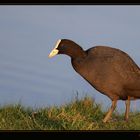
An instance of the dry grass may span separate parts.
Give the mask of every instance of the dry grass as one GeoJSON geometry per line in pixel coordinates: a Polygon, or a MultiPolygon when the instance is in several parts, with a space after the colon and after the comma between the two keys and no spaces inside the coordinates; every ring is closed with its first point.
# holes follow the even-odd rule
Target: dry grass
{"type": "Polygon", "coordinates": [[[101,105],[95,103],[93,99],[89,97],[86,97],[80,100],[77,99],[68,104],[63,105],[59,107],[56,106],[45,108],[36,109],[34,110],[30,108],[26,108],[18,104],[19,105],[11,105],[5,106],[0,108],[0,129],[3,130],[140,130],[140,113],[130,113],[130,119],[128,122],[124,121],[124,114],[119,114],[114,113],[112,118],[109,122],[104,124],[102,121],[106,112],[102,112],[101,105]]]}

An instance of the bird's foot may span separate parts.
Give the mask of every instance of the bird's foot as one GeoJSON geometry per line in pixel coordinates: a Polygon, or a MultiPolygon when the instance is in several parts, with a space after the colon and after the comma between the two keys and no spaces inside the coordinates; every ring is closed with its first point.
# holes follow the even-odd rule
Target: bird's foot
{"type": "Polygon", "coordinates": [[[129,118],[125,118],[125,121],[128,122],[129,120],[129,118]]]}
{"type": "Polygon", "coordinates": [[[111,115],[110,117],[106,117],[103,119],[103,123],[109,122],[112,118],[111,115]]]}

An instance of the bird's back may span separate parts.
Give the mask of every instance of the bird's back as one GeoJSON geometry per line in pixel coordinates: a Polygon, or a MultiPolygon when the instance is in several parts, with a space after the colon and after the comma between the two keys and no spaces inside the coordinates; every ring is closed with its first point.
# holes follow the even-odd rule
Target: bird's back
{"type": "Polygon", "coordinates": [[[106,69],[109,69],[111,66],[115,68],[115,70],[121,73],[124,73],[125,76],[126,72],[131,72],[129,73],[133,72],[132,73],[140,74],[140,70],[138,66],[137,65],[128,54],[118,49],[105,46],[97,46],[92,48],[91,48],[86,51],[88,55],[89,59],[93,60],[95,59],[100,62],[101,60],[102,62],[102,63],[110,65],[110,67],[106,67],[106,69]]]}

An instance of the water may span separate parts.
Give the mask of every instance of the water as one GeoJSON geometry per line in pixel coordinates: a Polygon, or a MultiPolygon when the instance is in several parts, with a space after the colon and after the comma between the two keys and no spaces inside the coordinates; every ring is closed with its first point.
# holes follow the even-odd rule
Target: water
{"type": "Polygon", "coordinates": [[[35,48],[34,46],[24,46],[24,49],[19,49],[19,45],[18,47],[11,47],[10,45],[10,47],[6,49],[3,47],[0,48],[0,92],[1,96],[0,101],[1,104],[6,104],[15,103],[19,102],[26,106],[35,106],[40,107],[50,105],[55,105],[53,104],[59,105],[67,101],[69,101],[73,98],[75,94],[72,87],[68,85],[73,82],[72,81],[69,74],[67,73],[64,74],[65,70],[65,69],[61,68],[53,62],[55,60],[49,60],[48,57],[48,51],[46,47],[45,50],[41,49],[42,52],[40,54],[40,47],[35,48]],[[28,55],[27,53],[26,49],[27,51],[28,49],[28,55]],[[66,82],[66,81],[70,81],[71,82],[66,82]],[[58,72],[60,73],[58,76],[58,72]]]}

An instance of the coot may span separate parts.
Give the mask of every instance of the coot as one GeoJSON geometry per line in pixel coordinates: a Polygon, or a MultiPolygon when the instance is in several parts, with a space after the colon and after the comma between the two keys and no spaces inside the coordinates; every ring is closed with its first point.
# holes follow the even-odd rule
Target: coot
{"type": "Polygon", "coordinates": [[[132,60],[128,54],[118,49],[107,46],[95,46],[87,50],[83,50],[81,46],[78,45],[78,44],[71,40],[65,39],[60,39],[62,40],[58,40],[54,48],[49,55],[49,57],[53,57],[57,54],[64,54],[70,56],[72,65],[76,72],[78,73],[87,81],[97,90],[101,93],[107,96],[112,100],[112,104],[111,107],[103,120],[103,122],[107,122],[109,119],[116,106],[118,100],[125,100],[126,102],[126,106],[125,119],[128,119],[128,115],[130,106],[130,100],[133,99],[139,99],[140,97],[140,70],[136,63],[132,60]]]}

